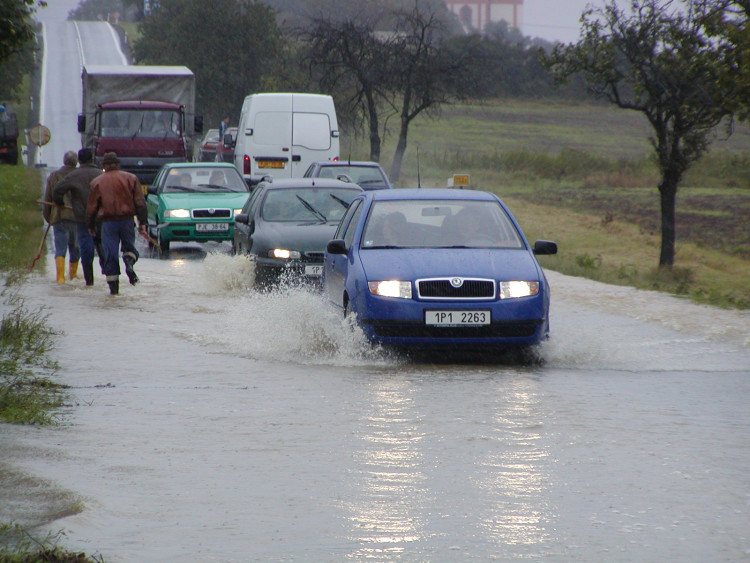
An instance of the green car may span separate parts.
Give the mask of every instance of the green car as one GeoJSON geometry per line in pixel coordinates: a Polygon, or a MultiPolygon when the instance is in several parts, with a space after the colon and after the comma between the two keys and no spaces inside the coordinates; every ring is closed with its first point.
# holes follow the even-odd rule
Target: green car
{"type": "Polygon", "coordinates": [[[168,256],[170,242],[186,242],[233,241],[234,217],[240,212],[250,193],[249,188],[233,165],[226,163],[169,163],[160,169],[152,185],[147,188],[148,231],[151,245],[159,245],[162,257],[168,256]]]}

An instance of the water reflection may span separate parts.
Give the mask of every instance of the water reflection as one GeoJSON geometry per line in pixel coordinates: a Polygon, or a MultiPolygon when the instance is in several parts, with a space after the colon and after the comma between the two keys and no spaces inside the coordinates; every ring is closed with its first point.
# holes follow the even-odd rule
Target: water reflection
{"type": "Polygon", "coordinates": [[[478,526],[482,527],[481,535],[499,546],[527,546],[539,550],[551,540],[549,529],[555,516],[545,487],[549,481],[550,463],[539,406],[540,398],[536,390],[537,384],[532,378],[517,378],[511,386],[505,385],[495,394],[494,425],[488,438],[493,445],[482,458],[476,460],[478,467],[476,486],[480,488],[482,497],[486,499],[482,516],[478,515],[478,526]]]}
{"type": "Polygon", "coordinates": [[[354,490],[346,507],[349,513],[354,543],[360,547],[347,555],[351,558],[364,558],[386,561],[396,558],[411,543],[423,538],[424,512],[419,501],[427,492],[423,470],[423,456],[419,446],[424,436],[412,412],[414,406],[410,382],[402,380],[384,379],[373,383],[370,414],[363,421],[357,433],[363,448],[354,452],[355,466],[360,473],[355,478],[354,490]]]}

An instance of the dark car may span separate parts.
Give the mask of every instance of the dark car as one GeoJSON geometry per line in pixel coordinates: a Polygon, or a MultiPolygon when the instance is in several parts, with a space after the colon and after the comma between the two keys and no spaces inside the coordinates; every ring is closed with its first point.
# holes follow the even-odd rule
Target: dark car
{"type": "Polygon", "coordinates": [[[236,219],[232,251],[238,254],[247,254],[255,259],[255,285],[264,286],[273,285],[285,279],[319,282],[326,244],[331,240],[341,218],[354,198],[363,191],[358,186],[336,180],[307,179],[300,178],[260,182],[236,219]]]}
{"type": "Polygon", "coordinates": [[[209,129],[204,136],[199,145],[199,161],[204,162],[212,162],[216,160],[217,149],[217,145],[220,139],[219,129],[209,129]]]}
{"type": "Polygon", "coordinates": [[[446,189],[401,189],[366,192],[355,199],[342,220],[333,240],[327,246],[323,271],[323,290],[328,299],[346,315],[353,314],[366,336],[373,342],[403,349],[480,350],[527,349],[547,338],[549,327],[549,286],[534,254],[555,254],[558,247],[551,241],[538,241],[531,247],[508,209],[498,197],[488,192],[446,189]]]}
{"type": "Polygon", "coordinates": [[[319,161],[310,165],[303,177],[338,179],[355,183],[365,190],[391,189],[392,186],[386,174],[377,162],[365,161],[319,161]]]}
{"type": "Polygon", "coordinates": [[[163,166],[152,185],[148,187],[146,200],[148,215],[148,227],[151,244],[158,244],[163,258],[168,255],[171,242],[183,242],[232,241],[235,217],[247,202],[250,190],[234,166],[223,163],[171,163],[163,166]]]}
{"type": "Polygon", "coordinates": [[[216,146],[215,153],[215,160],[218,162],[234,163],[234,149],[236,142],[238,127],[231,127],[226,130],[224,137],[219,140],[216,146]]]}

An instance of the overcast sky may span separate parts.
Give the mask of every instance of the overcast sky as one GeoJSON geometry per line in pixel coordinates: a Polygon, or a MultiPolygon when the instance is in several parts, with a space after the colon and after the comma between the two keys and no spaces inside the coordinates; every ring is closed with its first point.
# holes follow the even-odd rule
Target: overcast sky
{"type": "MultiPolygon", "coordinates": [[[[567,43],[577,41],[579,37],[580,26],[579,21],[581,15],[589,4],[596,7],[602,7],[606,0],[524,0],[523,9],[523,35],[543,38],[551,41],[555,40],[567,43]]],[[[624,5],[624,1],[617,3],[624,5]]]]}

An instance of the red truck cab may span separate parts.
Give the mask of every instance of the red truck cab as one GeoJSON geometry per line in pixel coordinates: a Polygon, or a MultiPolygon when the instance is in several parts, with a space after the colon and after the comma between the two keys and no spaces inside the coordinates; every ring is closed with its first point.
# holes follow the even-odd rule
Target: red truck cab
{"type": "Polygon", "coordinates": [[[121,169],[134,173],[144,185],[150,184],[163,164],[173,162],[187,162],[190,154],[189,139],[185,133],[185,110],[184,106],[169,102],[137,100],[104,103],[97,105],[92,149],[98,164],[106,152],[116,152],[120,161],[121,169]]]}

